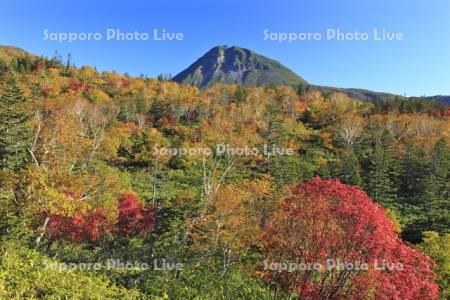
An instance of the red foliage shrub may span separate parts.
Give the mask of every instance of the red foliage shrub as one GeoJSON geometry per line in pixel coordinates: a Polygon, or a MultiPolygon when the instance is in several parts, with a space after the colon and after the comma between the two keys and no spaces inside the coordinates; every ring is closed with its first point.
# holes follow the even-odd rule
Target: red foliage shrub
{"type": "Polygon", "coordinates": [[[99,239],[106,232],[110,231],[112,227],[112,223],[108,219],[105,213],[100,209],[95,209],[85,215],[78,213],[74,217],[59,216],[57,215],[50,217],[47,232],[48,237],[52,239],[66,240],[75,243],[79,243],[85,241],[94,241],[99,239]]]}
{"type": "Polygon", "coordinates": [[[292,190],[292,196],[285,200],[278,214],[274,216],[265,229],[263,238],[264,250],[266,254],[266,264],[290,263],[297,267],[290,270],[285,268],[265,268],[261,275],[267,283],[276,285],[284,291],[297,293],[301,299],[438,299],[438,287],[435,281],[435,275],[432,271],[433,263],[429,257],[403,243],[398,236],[391,221],[384,215],[384,208],[373,202],[360,188],[342,184],[334,180],[324,180],[317,178],[308,183],[295,186],[292,190]]]}
{"type": "Polygon", "coordinates": [[[163,128],[168,128],[176,126],[177,124],[176,118],[172,116],[165,116],[158,120],[157,125],[158,127],[163,128]]]}
{"type": "Polygon", "coordinates": [[[86,84],[77,79],[71,79],[68,86],[69,90],[76,91],[86,88],[86,84]]]}
{"type": "Polygon", "coordinates": [[[39,63],[35,64],[32,68],[32,72],[37,73],[42,72],[40,71],[44,70],[45,66],[42,64],[39,63]]]}
{"type": "Polygon", "coordinates": [[[42,90],[41,88],[41,93],[44,97],[48,97],[52,91],[52,88],[43,88],[42,90]]]}
{"type": "Polygon", "coordinates": [[[118,205],[118,211],[119,215],[116,223],[111,221],[103,210],[97,208],[85,214],[79,213],[72,217],[56,215],[51,216],[47,228],[47,236],[51,239],[65,240],[70,242],[77,243],[88,241],[96,241],[106,233],[112,231],[119,235],[127,237],[138,234],[142,235],[154,229],[156,222],[156,209],[151,206],[141,204],[137,196],[130,193],[124,195],[121,199],[118,205]]]}
{"type": "Polygon", "coordinates": [[[118,206],[119,214],[118,221],[116,227],[116,232],[120,235],[128,237],[136,234],[140,234],[142,235],[148,232],[154,228],[156,224],[156,208],[149,205],[146,206],[139,202],[139,198],[135,194],[129,193],[122,197],[118,206]]]}

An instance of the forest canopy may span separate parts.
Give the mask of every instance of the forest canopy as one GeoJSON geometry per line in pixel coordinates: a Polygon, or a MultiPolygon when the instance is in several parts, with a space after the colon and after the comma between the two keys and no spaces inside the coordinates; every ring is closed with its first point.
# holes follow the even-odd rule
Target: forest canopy
{"type": "Polygon", "coordinates": [[[382,101],[358,102],[339,92],[324,92],[292,86],[262,87],[216,84],[203,90],[161,78],[132,77],[114,72],[100,72],[89,66],[75,67],[69,58],[65,63],[58,55],[50,59],[21,53],[12,54],[0,56],[0,288],[0,298],[147,299],[437,299],[449,297],[450,214],[449,185],[450,155],[450,107],[441,103],[422,99],[413,100],[397,96],[382,101]],[[288,270],[283,263],[299,266],[306,263],[326,265],[327,258],[355,264],[357,260],[370,266],[366,269],[341,269],[288,270]],[[217,145],[260,150],[246,155],[231,151],[174,155],[169,149],[216,149],[217,145]],[[118,261],[117,267],[106,267],[106,260],[118,261]],[[375,270],[374,260],[385,265],[375,270]],[[72,270],[48,266],[73,266],[72,270]],[[265,147],[274,151],[265,156],[265,147]]]}

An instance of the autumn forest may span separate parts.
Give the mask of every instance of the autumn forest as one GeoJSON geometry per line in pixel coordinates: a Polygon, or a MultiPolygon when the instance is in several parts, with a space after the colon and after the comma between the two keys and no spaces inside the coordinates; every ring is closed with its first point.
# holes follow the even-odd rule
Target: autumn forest
{"type": "Polygon", "coordinates": [[[308,84],[246,87],[235,84],[216,84],[200,89],[191,85],[175,83],[165,76],[157,78],[135,77],[106,71],[100,72],[90,66],[76,67],[69,57],[38,57],[12,47],[0,47],[0,299],[412,299],[448,299],[450,295],[450,147],[450,106],[436,101],[395,96],[370,102],[356,101],[344,93],[318,90],[308,84]]]}

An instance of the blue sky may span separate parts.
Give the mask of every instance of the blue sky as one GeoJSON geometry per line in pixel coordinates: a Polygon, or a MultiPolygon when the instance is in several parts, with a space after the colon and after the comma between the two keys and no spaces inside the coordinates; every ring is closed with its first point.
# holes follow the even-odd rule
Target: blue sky
{"type": "Polygon", "coordinates": [[[343,87],[355,87],[415,96],[443,94],[450,95],[450,0],[368,0],[364,1],[350,0],[260,0],[238,1],[234,0],[150,1],[84,1],[41,1],[1,0],[0,5],[0,44],[17,46],[39,55],[53,56],[55,49],[64,56],[70,52],[77,66],[90,65],[100,70],[112,70],[133,75],[143,74],[154,77],[161,73],[177,74],[209,49],[217,45],[239,45],[279,61],[310,82],[316,84],[343,87]],[[44,40],[44,29],[59,33],[73,32],[78,33],[98,32],[102,34],[102,40],[63,42],[44,40]],[[322,34],[322,40],[282,42],[264,39],[264,29],[271,33],[279,32],[290,33],[309,32],[322,34]],[[148,41],[106,41],[106,29],[118,29],[122,32],[138,31],[151,33],[148,41]],[[339,41],[326,39],[326,29],[339,29],[343,32],[369,32],[369,41],[339,41]],[[182,41],[153,41],[153,31],[156,27],[159,31],[180,32],[185,36],[182,41]],[[385,41],[373,41],[374,28],[403,34],[403,40],[385,41]]]}

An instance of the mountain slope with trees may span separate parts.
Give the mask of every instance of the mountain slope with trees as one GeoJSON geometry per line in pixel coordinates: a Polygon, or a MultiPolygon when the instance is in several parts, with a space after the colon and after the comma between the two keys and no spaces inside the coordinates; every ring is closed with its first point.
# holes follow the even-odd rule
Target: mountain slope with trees
{"type": "Polygon", "coordinates": [[[215,84],[203,89],[162,79],[136,78],[106,71],[101,73],[89,66],[78,68],[59,57],[47,58],[19,55],[8,63],[0,79],[0,298],[149,299],[288,299],[311,298],[336,299],[349,297],[365,299],[445,299],[449,293],[448,266],[449,246],[450,110],[448,105],[434,102],[417,102],[398,97],[379,102],[356,102],[345,93],[320,91],[288,86],[248,87],[232,84],[215,84]],[[330,257],[354,264],[360,259],[371,266],[367,270],[303,269],[286,270],[286,264],[323,263],[330,257]],[[232,151],[216,152],[217,145],[260,150],[255,154],[241,155],[232,151]],[[375,260],[389,264],[379,270],[372,267],[375,260]],[[108,260],[119,262],[115,267],[105,267],[108,260]],[[280,149],[290,149],[291,154],[281,155],[280,149]],[[405,269],[392,269],[392,265],[401,264],[405,269]],[[264,153],[265,146],[276,152],[264,153]],[[133,263],[131,268],[119,263],[133,263]]]}
{"type": "MultiPolygon", "coordinates": [[[[337,92],[345,93],[351,98],[358,101],[371,102],[382,102],[399,96],[390,93],[376,92],[364,89],[350,88],[340,88],[310,84],[305,80],[278,62],[258,54],[251,50],[235,46],[231,47],[225,46],[217,46],[210,50],[191,65],[173,78],[175,82],[192,85],[201,88],[209,87],[217,83],[236,84],[244,86],[266,86],[289,85],[295,88],[300,85],[300,88],[307,91],[318,90],[324,93],[331,94],[337,92]]],[[[409,100],[414,100],[420,103],[424,101],[429,101],[450,104],[450,96],[432,96],[430,97],[410,97],[409,100]]]]}

